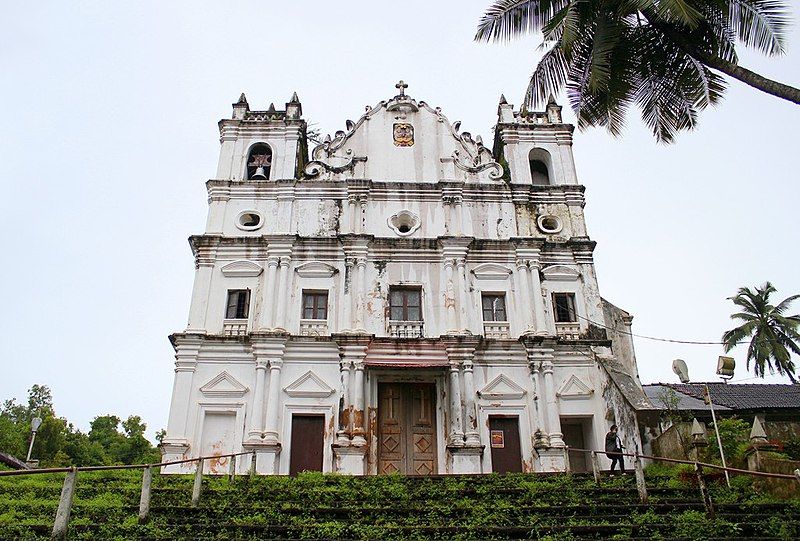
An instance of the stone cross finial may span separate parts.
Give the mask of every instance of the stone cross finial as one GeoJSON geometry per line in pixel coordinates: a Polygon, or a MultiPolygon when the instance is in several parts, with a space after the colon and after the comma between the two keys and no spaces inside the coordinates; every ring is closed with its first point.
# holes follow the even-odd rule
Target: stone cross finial
{"type": "Polygon", "coordinates": [[[402,80],[400,80],[395,86],[400,92],[399,96],[405,96],[405,89],[409,86],[402,80]]]}

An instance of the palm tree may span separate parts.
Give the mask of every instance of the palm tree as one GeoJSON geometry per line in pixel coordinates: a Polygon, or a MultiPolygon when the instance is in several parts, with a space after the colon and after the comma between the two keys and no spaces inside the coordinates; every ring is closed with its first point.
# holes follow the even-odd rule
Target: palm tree
{"type": "Polygon", "coordinates": [[[740,288],[736,296],[729,298],[742,310],[731,315],[731,319],[742,321],[741,325],[724,333],[722,337],[726,353],[748,337],[750,341],[747,353],[747,367],[749,371],[751,361],[754,361],[754,374],[764,378],[766,365],[771,375],[776,371],[781,375],[786,375],[793,383],[797,383],[795,365],[791,358],[791,352],[800,356],[800,335],[798,331],[800,324],[800,315],[788,316],[784,315],[790,303],[800,297],[796,295],[788,297],[775,306],[771,305],[769,296],[777,290],[769,281],[754,291],[749,288],[740,288]]]}
{"type": "Polygon", "coordinates": [[[620,135],[627,109],[634,103],[641,109],[643,119],[659,142],[671,143],[678,131],[695,128],[698,112],[719,101],[727,84],[717,71],[768,93],[800,105],[800,89],[771,80],[738,65],[735,47],[738,41],[769,56],[782,55],[789,11],[783,0],[497,0],[487,10],[480,22],[475,39],[479,41],[503,41],[531,32],[542,31],[544,39],[541,48],[546,50],[530,79],[524,101],[526,107],[537,107],[565,87],[579,127],[604,126],[615,136],[620,135]]]}

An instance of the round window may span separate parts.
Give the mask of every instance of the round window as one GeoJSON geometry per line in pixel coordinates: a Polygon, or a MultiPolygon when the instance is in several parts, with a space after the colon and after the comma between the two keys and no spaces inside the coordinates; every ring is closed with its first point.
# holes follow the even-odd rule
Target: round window
{"type": "Polygon", "coordinates": [[[552,215],[541,215],[537,220],[537,224],[540,230],[545,233],[552,234],[558,233],[562,230],[563,226],[560,219],[556,216],[552,215]]]}
{"type": "Polygon", "coordinates": [[[262,220],[261,215],[254,211],[245,211],[240,213],[237,219],[237,225],[240,229],[247,230],[254,230],[259,228],[262,224],[262,220]]]}

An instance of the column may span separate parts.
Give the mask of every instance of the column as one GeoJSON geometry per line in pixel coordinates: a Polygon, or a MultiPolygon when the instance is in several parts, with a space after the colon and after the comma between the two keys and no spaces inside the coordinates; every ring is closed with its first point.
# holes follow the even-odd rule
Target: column
{"type": "Polygon", "coordinates": [[[534,412],[534,418],[536,425],[533,432],[534,436],[534,446],[538,448],[540,447],[547,446],[547,440],[548,429],[545,422],[544,413],[545,404],[541,392],[542,386],[540,380],[539,367],[537,362],[533,358],[529,357],[529,367],[533,390],[532,405],[534,412]]]}
{"type": "Polygon", "coordinates": [[[290,257],[280,257],[279,276],[279,284],[277,292],[277,315],[275,321],[275,327],[281,329],[285,329],[286,325],[286,307],[288,298],[291,292],[289,287],[290,283],[288,274],[290,257]]]}
{"type": "Polygon", "coordinates": [[[355,225],[357,217],[356,215],[357,205],[357,196],[353,195],[348,195],[348,209],[347,220],[348,228],[347,233],[355,233],[356,229],[355,225]]]}
{"type": "Polygon", "coordinates": [[[366,194],[358,196],[358,201],[360,206],[361,212],[360,211],[357,227],[357,234],[361,234],[364,232],[365,224],[364,225],[365,220],[368,200],[368,198],[366,194]]]}
{"type": "Polygon", "coordinates": [[[464,436],[462,415],[461,396],[459,372],[459,362],[451,360],[450,365],[449,381],[450,415],[450,432],[447,445],[455,447],[464,447],[464,436]]]}
{"type": "Polygon", "coordinates": [[[365,368],[363,359],[355,360],[353,364],[355,370],[353,400],[353,435],[352,444],[358,447],[362,447],[366,446],[364,418],[365,420],[364,379],[364,372],[365,368]]]}
{"type": "Polygon", "coordinates": [[[274,317],[276,305],[275,292],[275,283],[277,270],[279,263],[279,258],[274,256],[270,256],[267,262],[267,272],[265,278],[265,284],[262,293],[262,303],[261,328],[266,329],[271,329],[274,325],[274,317]]]}
{"type": "Polygon", "coordinates": [[[545,361],[541,364],[544,377],[544,391],[547,407],[547,421],[550,443],[550,447],[564,447],[563,436],[561,430],[557,399],[555,392],[553,377],[553,365],[552,361],[545,361]]]}
{"type": "Polygon", "coordinates": [[[457,289],[458,291],[458,303],[459,325],[460,330],[467,330],[469,326],[469,322],[467,312],[468,296],[468,284],[465,272],[466,272],[466,266],[465,257],[461,257],[456,260],[456,269],[458,281],[457,289]]]}
{"type": "Polygon", "coordinates": [[[272,359],[269,361],[270,373],[269,390],[267,399],[265,436],[264,441],[270,444],[278,444],[280,439],[278,432],[278,419],[280,399],[280,386],[281,372],[283,361],[280,359],[272,359]]]}
{"type": "Polygon", "coordinates": [[[342,297],[343,307],[343,314],[342,323],[340,326],[340,330],[352,330],[353,326],[352,321],[353,290],[354,286],[353,271],[355,260],[351,257],[345,257],[345,272],[343,278],[343,293],[342,297]]]}
{"type": "Polygon", "coordinates": [[[444,223],[445,236],[451,235],[452,227],[451,222],[452,224],[451,212],[452,214],[451,198],[448,196],[443,196],[442,198],[443,212],[445,220],[444,223]]]}
{"type": "Polygon", "coordinates": [[[213,261],[208,262],[203,262],[197,264],[187,328],[187,333],[205,333],[205,323],[206,311],[210,293],[214,265],[213,261]]]}
{"type": "Polygon", "coordinates": [[[522,317],[521,321],[523,328],[522,334],[534,333],[535,329],[532,320],[533,316],[533,310],[531,306],[531,297],[528,290],[529,282],[529,271],[526,260],[521,258],[516,260],[516,283],[519,289],[519,295],[522,317]]]}
{"type": "Polygon", "coordinates": [[[444,262],[445,273],[446,277],[446,290],[445,300],[447,333],[452,333],[458,330],[457,324],[456,305],[456,293],[454,285],[453,268],[455,263],[453,259],[447,258],[444,262]]]}
{"type": "Polygon", "coordinates": [[[176,360],[175,375],[169,416],[167,428],[167,441],[181,444],[188,443],[186,437],[186,427],[190,395],[200,347],[200,337],[188,337],[178,340],[190,340],[190,344],[178,343],[176,350],[176,360]]]}
{"type": "Polygon", "coordinates": [[[350,414],[352,407],[349,394],[350,390],[350,375],[352,362],[343,358],[340,362],[340,389],[339,412],[339,425],[336,437],[336,446],[350,446],[351,422],[351,416],[350,414]]]}
{"type": "Polygon", "coordinates": [[[475,398],[476,394],[474,380],[472,355],[469,355],[470,358],[464,360],[462,364],[464,381],[466,422],[465,441],[467,446],[480,446],[481,444],[478,428],[478,421],[476,403],[475,398]]]}
{"type": "Polygon", "coordinates": [[[365,295],[366,281],[366,269],[367,261],[366,257],[359,257],[356,261],[356,278],[355,282],[356,286],[355,291],[353,296],[355,304],[355,328],[358,330],[364,330],[365,295]]]}
{"type": "Polygon", "coordinates": [[[254,397],[252,409],[249,416],[249,429],[248,434],[251,440],[260,438],[264,428],[264,395],[266,388],[266,375],[268,362],[265,360],[257,360],[255,369],[256,375],[254,389],[254,397]]]}
{"type": "Polygon", "coordinates": [[[455,220],[455,236],[463,236],[463,221],[462,196],[458,196],[454,196],[455,220]]]}
{"type": "Polygon", "coordinates": [[[546,336],[551,334],[548,330],[548,323],[546,319],[544,307],[544,301],[542,293],[542,287],[539,272],[539,264],[531,262],[530,268],[531,288],[531,295],[533,300],[534,316],[534,325],[537,335],[546,336]]]}

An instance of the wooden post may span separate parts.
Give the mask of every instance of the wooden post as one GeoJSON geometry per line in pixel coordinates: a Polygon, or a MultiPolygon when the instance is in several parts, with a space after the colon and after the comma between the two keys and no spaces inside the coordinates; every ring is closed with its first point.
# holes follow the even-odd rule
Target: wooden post
{"type": "Polygon", "coordinates": [[[600,483],[600,469],[598,457],[596,451],[591,451],[591,457],[592,469],[595,482],[598,484],[600,483]]]}
{"type": "Polygon", "coordinates": [[[229,482],[233,482],[235,478],[236,472],[236,455],[234,455],[230,457],[230,465],[229,474],[228,478],[229,482]]]}
{"type": "Polygon", "coordinates": [[[642,462],[637,449],[634,460],[634,465],[637,489],[639,494],[640,503],[647,503],[648,497],[645,480],[642,462]]]}
{"type": "Polygon", "coordinates": [[[712,519],[714,518],[715,514],[712,501],[703,476],[702,467],[696,461],[694,466],[697,477],[702,499],[707,512],[707,516],[712,519]]]}
{"type": "Polygon", "coordinates": [[[71,510],[76,482],[77,472],[77,468],[73,467],[66,475],[63,486],[55,519],[51,539],[60,541],[66,539],[71,510]]]}
{"type": "Polygon", "coordinates": [[[139,508],[138,520],[141,525],[146,522],[148,518],[150,507],[151,490],[152,480],[152,467],[148,464],[143,471],[142,483],[139,508]]]}
{"type": "Polygon", "coordinates": [[[191,504],[192,507],[197,507],[199,504],[200,497],[202,485],[202,480],[204,465],[204,459],[201,457],[198,461],[194,482],[191,504]]]}
{"type": "Polygon", "coordinates": [[[571,467],[569,453],[569,447],[565,445],[564,450],[565,472],[569,474],[570,472],[571,474],[571,467]]]}

